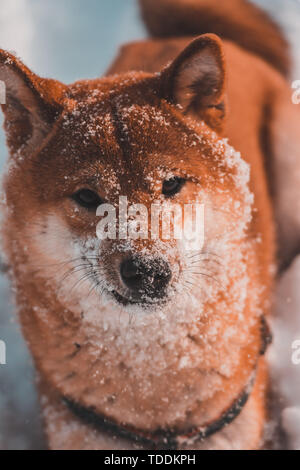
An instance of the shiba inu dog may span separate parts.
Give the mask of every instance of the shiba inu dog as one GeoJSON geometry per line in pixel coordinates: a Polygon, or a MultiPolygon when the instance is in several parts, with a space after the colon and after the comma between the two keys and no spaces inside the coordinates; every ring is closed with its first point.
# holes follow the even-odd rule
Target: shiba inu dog
{"type": "Polygon", "coordinates": [[[21,324],[37,368],[46,432],[51,449],[260,449],[267,415],[268,372],[263,356],[270,338],[266,319],[270,312],[273,284],[278,267],[287,265],[298,248],[300,222],[295,206],[300,177],[295,161],[300,151],[298,132],[299,109],[291,103],[291,90],[286,79],[289,69],[288,48],[278,28],[258,8],[243,0],[141,0],[142,13],[151,33],[157,38],[124,46],[105,77],[94,80],[83,80],[70,85],[37,76],[17,58],[2,49],[0,56],[0,79],[6,83],[7,101],[3,107],[10,158],[4,180],[3,221],[3,244],[14,282],[21,324]],[[162,207],[198,203],[204,206],[204,244],[191,251],[182,240],[169,239],[146,237],[103,239],[97,238],[98,208],[109,203],[119,212],[119,197],[150,210],[152,203],[162,207]]]}

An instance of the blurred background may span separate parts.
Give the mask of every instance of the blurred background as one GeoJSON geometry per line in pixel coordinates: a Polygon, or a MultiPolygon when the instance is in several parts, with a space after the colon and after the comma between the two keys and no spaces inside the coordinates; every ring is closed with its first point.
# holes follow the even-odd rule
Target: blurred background
{"type": "MultiPolygon", "coordinates": [[[[146,33],[139,18],[136,0],[0,0],[0,47],[15,53],[35,72],[43,76],[58,79],[67,83],[83,78],[94,78],[104,73],[122,43],[145,37],[146,33]]],[[[19,329],[12,302],[8,283],[4,274],[0,272],[0,340],[6,341],[7,351],[7,365],[0,365],[0,449],[41,449],[45,448],[36,393],[34,384],[35,380],[31,360],[19,329]]],[[[300,79],[300,0],[256,0],[255,2],[265,8],[283,27],[291,43],[295,61],[292,79],[300,79]]],[[[4,135],[1,127],[0,136],[0,171],[2,171],[7,157],[4,135]]]]}

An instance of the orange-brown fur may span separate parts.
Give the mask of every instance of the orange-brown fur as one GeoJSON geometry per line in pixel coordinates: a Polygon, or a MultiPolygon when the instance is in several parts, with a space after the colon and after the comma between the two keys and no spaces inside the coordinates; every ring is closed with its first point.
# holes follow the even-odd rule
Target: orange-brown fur
{"type": "MultiPolygon", "coordinates": [[[[287,71],[284,42],[274,26],[263,18],[255,30],[255,15],[246,16],[249,4],[230,1],[231,9],[222,11],[223,24],[235,24],[235,34],[228,36],[239,44],[209,36],[188,46],[193,38],[150,40],[125,46],[104,79],[81,81],[69,86],[39,78],[14,57],[2,50],[0,76],[7,81],[8,101],[4,108],[9,145],[13,162],[5,178],[6,210],[4,244],[16,286],[21,323],[40,376],[49,441],[52,448],[129,448],[136,446],[130,441],[114,439],[79,422],[60,401],[62,395],[137,430],[175,429],[182,434],[195,425],[204,425],[217,419],[242,391],[254,367],[258,364],[258,372],[253,392],[241,415],[224,431],[203,442],[192,444],[197,448],[260,448],[266,416],[267,375],[264,359],[260,357],[261,343],[260,314],[269,314],[274,273],[275,251],[274,218],[266,169],[270,167],[271,154],[262,143],[267,138],[268,116],[282,97],[288,99],[288,88],[280,71],[287,71]],[[216,142],[222,136],[229,138],[229,143],[240,152],[251,168],[250,189],[255,196],[251,222],[245,236],[250,249],[244,255],[249,282],[242,320],[222,289],[206,305],[207,313],[194,324],[199,336],[189,338],[206,357],[200,368],[181,368],[167,355],[170,365],[160,377],[145,368],[143,381],[150,380],[151,390],[145,393],[134,372],[114,351],[114,341],[104,335],[100,350],[94,342],[97,329],[82,329],[88,312],[80,311],[80,292],[75,287],[66,304],[56,287],[58,273],[63,286],[69,265],[54,263],[57,242],[67,251],[67,236],[61,227],[67,227],[74,237],[91,237],[95,235],[97,219],[81,210],[75,211],[70,197],[83,183],[93,187],[108,201],[117,203],[116,189],[111,183],[111,175],[116,175],[123,194],[147,206],[160,195],[160,187],[150,188],[146,178],[149,173],[159,180],[157,168],[161,166],[192,174],[205,190],[211,191],[211,182],[220,187],[219,174],[225,167],[214,168],[215,156],[207,141],[190,146],[198,132],[209,142],[216,142]],[[201,104],[184,114],[171,96],[172,78],[180,65],[202,46],[207,41],[220,67],[226,67],[226,80],[221,85],[212,107],[201,104]],[[257,55],[258,47],[252,37],[244,50],[244,40],[237,40],[245,24],[257,33],[262,53],[257,55]],[[54,217],[63,225],[57,227],[58,237],[53,245],[44,244],[54,217]],[[217,319],[220,325],[212,344],[201,343],[200,338],[208,336],[217,319]],[[181,406],[186,394],[189,405],[178,418],[169,411],[181,406]],[[217,381],[218,389],[214,395],[204,394],[208,380],[217,381]],[[225,333],[230,326],[237,328],[232,337],[232,350],[224,340],[225,333]],[[233,371],[228,377],[220,373],[222,361],[232,364],[233,371]],[[169,122],[166,126],[154,118],[156,112],[169,122]],[[271,29],[273,35],[267,44],[263,35],[271,29]],[[193,397],[202,390],[204,399],[199,401],[193,397]],[[137,108],[136,114],[127,111],[134,104],[137,108]],[[220,104],[225,98],[225,119],[220,104]],[[143,123],[143,109],[147,109],[148,117],[143,123]],[[173,64],[157,74],[168,63],[174,60],[173,64]],[[233,11],[237,14],[233,19],[228,17],[233,11]]],[[[190,5],[197,9],[201,2],[142,1],[153,32],[160,31],[157,8],[190,5]]],[[[111,267],[123,257],[122,249],[113,243],[107,243],[102,262],[108,277],[111,267]]],[[[241,196],[232,183],[230,170],[226,169],[222,188],[237,202],[241,196]]],[[[198,186],[191,180],[177,200],[182,203],[195,199],[198,186]]],[[[133,243],[134,250],[155,250],[151,241],[133,243]]],[[[238,223],[233,212],[223,217],[231,224],[238,223]]],[[[109,315],[99,300],[99,315],[109,315]]],[[[234,288],[237,277],[233,277],[228,284],[229,291],[234,288]]],[[[169,262],[177,266],[178,252],[169,262]]],[[[192,25],[189,35],[197,32],[192,25]]],[[[213,201],[221,206],[222,198],[213,201]]],[[[173,35],[173,25],[167,30],[173,35]]],[[[94,292],[91,302],[97,300],[94,292]]]]}

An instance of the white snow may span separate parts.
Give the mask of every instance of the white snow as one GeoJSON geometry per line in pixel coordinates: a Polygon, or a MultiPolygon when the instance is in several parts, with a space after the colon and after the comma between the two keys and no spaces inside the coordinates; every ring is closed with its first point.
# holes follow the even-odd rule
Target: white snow
{"type": "Polygon", "coordinates": [[[300,409],[299,405],[294,407],[287,407],[283,409],[282,414],[282,425],[288,437],[288,446],[290,450],[300,450],[300,409]]]}
{"type": "Polygon", "coordinates": [[[274,386],[274,390],[277,396],[279,410],[283,427],[287,434],[289,448],[300,450],[300,362],[294,360],[297,359],[295,352],[300,349],[299,342],[297,346],[296,340],[300,341],[300,255],[294,261],[292,265],[283,275],[278,286],[273,319],[272,322],[272,328],[274,337],[273,344],[268,353],[268,358],[271,368],[272,378],[274,386]]]}

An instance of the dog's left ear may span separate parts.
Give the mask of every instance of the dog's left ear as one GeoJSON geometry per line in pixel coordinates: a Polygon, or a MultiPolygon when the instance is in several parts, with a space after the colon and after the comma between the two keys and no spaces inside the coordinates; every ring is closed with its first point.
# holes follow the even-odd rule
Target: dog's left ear
{"type": "Polygon", "coordinates": [[[53,123],[63,109],[63,102],[66,86],[57,81],[49,79],[44,79],[35,74],[13,55],[5,51],[0,49],[0,94],[2,109],[5,116],[5,122],[4,126],[6,133],[8,146],[13,153],[21,149],[23,154],[30,153],[33,148],[37,146],[50,130],[53,123]]]}
{"type": "Polygon", "coordinates": [[[197,119],[202,119],[213,129],[221,132],[225,111],[224,97],[225,91],[225,64],[222,40],[217,36],[213,34],[205,34],[193,40],[173,62],[162,72],[161,76],[162,96],[170,102],[181,106],[185,115],[190,115],[197,119]]]}

